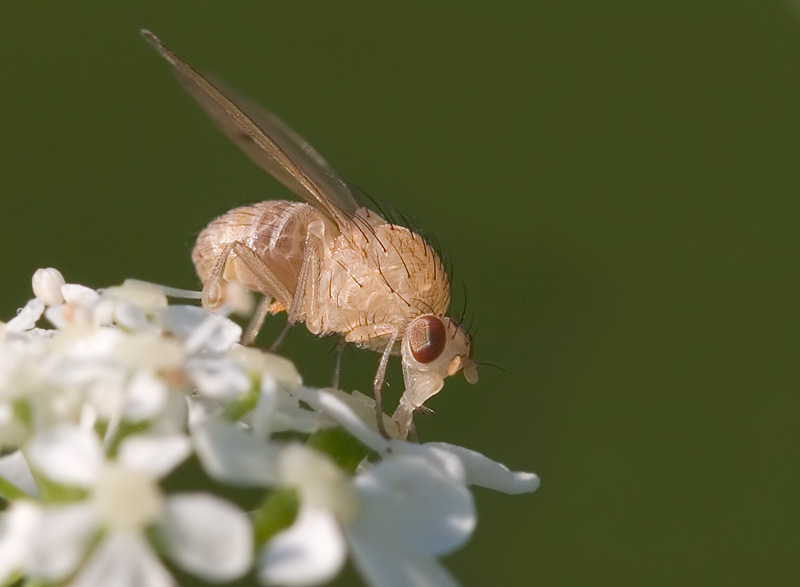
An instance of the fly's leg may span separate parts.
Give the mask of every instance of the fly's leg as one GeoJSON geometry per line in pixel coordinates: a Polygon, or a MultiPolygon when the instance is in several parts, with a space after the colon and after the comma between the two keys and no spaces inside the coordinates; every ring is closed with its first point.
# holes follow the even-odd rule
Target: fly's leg
{"type": "Polygon", "coordinates": [[[282,343],[288,333],[292,329],[293,324],[287,320],[287,321],[280,332],[276,338],[267,348],[267,352],[275,352],[280,344],[282,343]]]}
{"type": "Polygon", "coordinates": [[[325,243],[325,228],[322,221],[312,221],[308,226],[304,248],[302,265],[299,273],[297,285],[288,312],[288,324],[304,320],[309,330],[315,334],[320,334],[323,327],[323,320],[318,311],[318,292],[321,269],[321,264],[325,243]]]}
{"type": "Polygon", "coordinates": [[[418,443],[419,441],[416,428],[412,420],[406,436],[410,442],[418,443]]]}
{"type": "Polygon", "coordinates": [[[236,253],[236,258],[246,267],[258,283],[258,290],[263,293],[272,297],[279,303],[284,306],[290,301],[290,295],[287,289],[275,275],[270,267],[250,248],[240,241],[236,241],[232,243],[232,252],[236,253]]]}
{"type": "Polygon", "coordinates": [[[203,307],[209,310],[216,310],[223,304],[225,295],[225,270],[232,254],[235,255],[234,261],[239,261],[250,273],[258,283],[258,288],[265,296],[253,316],[246,330],[242,340],[243,344],[248,345],[252,344],[265,319],[272,297],[285,306],[290,300],[289,292],[263,260],[255,254],[253,250],[240,241],[233,241],[226,245],[218,260],[210,277],[203,286],[202,301],[203,307]]]}
{"type": "Polygon", "coordinates": [[[383,422],[383,415],[381,389],[384,382],[388,362],[393,348],[398,337],[398,331],[396,328],[390,335],[388,343],[381,357],[373,385],[377,423],[378,429],[382,436],[388,439],[391,438],[386,431],[383,422]]]}
{"type": "MultiPolygon", "coordinates": [[[[381,390],[384,382],[389,359],[400,334],[398,326],[390,323],[382,323],[359,326],[346,333],[344,341],[362,345],[366,341],[378,339],[388,341],[380,360],[373,384],[373,388],[378,429],[384,437],[390,438],[383,424],[383,414],[381,390]]],[[[399,427],[400,433],[399,438],[404,439],[409,427],[403,427],[406,423],[393,416],[399,427]]],[[[405,409],[402,404],[405,393],[401,399],[401,405],[398,411],[405,409]]]]}
{"type": "Polygon", "coordinates": [[[201,301],[204,308],[210,311],[217,310],[222,304],[224,300],[224,293],[223,276],[229,255],[230,255],[235,243],[228,243],[223,251],[220,255],[209,278],[205,283],[203,287],[201,301]]]}
{"type": "Polygon", "coordinates": [[[268,295],[263,295],[246,329],[242,338],[242,344],[246,346],[250,346],[254,343],[259,331],[265,320],[269,310],[269,308],[273,298],[268,295]]]}
{"type": "Polygon", "coordinates": [[[342,359],[345,347],[345,339],[339,339],[336,349],[336,357],[335,361],[333,377],[331,387],[337,389],[339,388],[339,382],[340,378],[341,368],[342,359]]]}

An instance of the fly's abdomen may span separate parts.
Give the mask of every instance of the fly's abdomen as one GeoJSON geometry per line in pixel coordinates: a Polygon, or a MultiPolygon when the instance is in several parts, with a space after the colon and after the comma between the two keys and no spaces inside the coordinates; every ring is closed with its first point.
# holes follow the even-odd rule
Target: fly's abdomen
{"type": "Polygon", "coordinates": [[[289,302],[294,294],[303,260],[305,242],[308,223],[320,214],[308,204],[276,200],[272,200],[234,209],[212,221],[199,235],[192,256],[199,277],[205,285],[221,258],[228,251],[223,277],[227,280],[240,282],[246,289],[274,297],[283,304],[289,302]],[[246,262],[229,246],[233,243],[238,243],[251,250],[284,288],[285,292],[267,291],[259,267],[253,267],[253,259],[246,262]],[[283,299],[286,292],[290,299],[283,299]]]}

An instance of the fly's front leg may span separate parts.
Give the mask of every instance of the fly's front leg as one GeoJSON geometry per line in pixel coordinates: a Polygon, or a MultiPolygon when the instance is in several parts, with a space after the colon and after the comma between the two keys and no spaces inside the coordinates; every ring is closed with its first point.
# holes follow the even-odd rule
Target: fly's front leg
{"type": "MultiPolygon", "coordinates": [[[[384,381],[389,360],[399,336],[399,329],[397,325],[389,323],[382,323],[358,326],[345,335],[344,341],[360,345],[364,345],[368,341],[372,341],[369,348],[379,348],[377,341],[388,341],[383,350],[373,384],[373,389],[378,430],[385,438],[391,438],[384,426],[383,419],[382,396],[381,392],[384,381]]],[[[405,438],[404,435],[398,438],[405,438]]]]}
{"type": "Polygon", "coordinates": [[[390,356],[398,336],[398,331],[396,328],[390,335],[388,343],[381,357],[373,385],[374,396],[378,430],[385,438],[389,439],[390,437],[386,431],[383,421],[383,415],[381,389],[385,379],[386,370],[390,356]]]}

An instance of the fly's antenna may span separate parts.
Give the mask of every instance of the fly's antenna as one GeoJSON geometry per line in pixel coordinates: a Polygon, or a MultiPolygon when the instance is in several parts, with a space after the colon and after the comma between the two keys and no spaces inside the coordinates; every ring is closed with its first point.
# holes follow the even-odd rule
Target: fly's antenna
{"type": "Polygon", "coordinates": [[[509,370],[503,367],[496,364],[490,363],[476,363],[476,366],[481,367],[487,367],[491,368],[496,369],[512,376],[516,376],[516,374],[509,370]]]}

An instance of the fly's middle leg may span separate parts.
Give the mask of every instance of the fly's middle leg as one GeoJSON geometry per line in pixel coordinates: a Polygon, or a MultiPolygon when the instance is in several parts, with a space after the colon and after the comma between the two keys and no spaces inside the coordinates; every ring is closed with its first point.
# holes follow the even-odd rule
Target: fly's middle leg
{"type": "Polygon", "coordinates": [[[263,295],[255,311],[252,316],[250,321],[242,337],[242,344],[246,346],[250,346],[254,343],[259,331],[265,320],[273,299],[270,295],[263,295]]]}
{"type": "Polygon", "coordinates": [[[344,339],[339,339],[336,346],[336,354],[333,377],[332,380],[331,387],[337,389],[339,388],[342,359],[346,344],[344,339]]]}
{"type": "Polygon", "coordinates": [[[315,334],[320,334],[324,328],[323,320],[318,308],[318,293],[321,270],[321,261],[323,256],[325,244],[325,227],[321,221],[313,221],[308,225],[303,253],[303,260],[300,270],[297,283],[288,313],[288,322],[292,324],[299,321],[305,321],[308,329],[315,334]]]}

